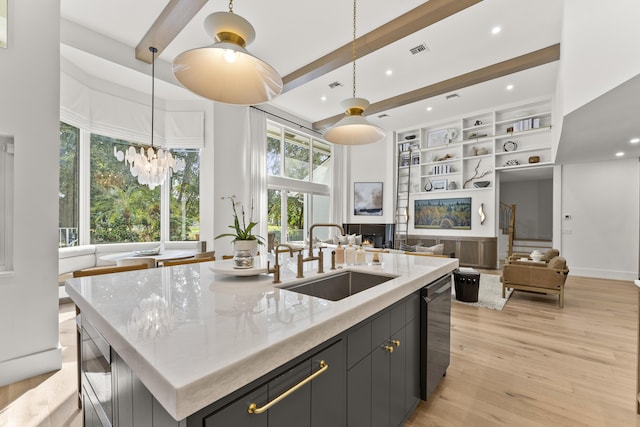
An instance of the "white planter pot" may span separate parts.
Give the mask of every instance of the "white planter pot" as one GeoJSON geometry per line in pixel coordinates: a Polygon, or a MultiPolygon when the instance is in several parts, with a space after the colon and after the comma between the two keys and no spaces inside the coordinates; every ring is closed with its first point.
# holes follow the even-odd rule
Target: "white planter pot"
{"type": "Polygon", "coordinates": [[[234,242],[234,252],[246,250],[250,251],[252,256],[256,256],[257,255],[257,251],[258,241],[256,240],[237,240],[235,241],[234,242]]]}

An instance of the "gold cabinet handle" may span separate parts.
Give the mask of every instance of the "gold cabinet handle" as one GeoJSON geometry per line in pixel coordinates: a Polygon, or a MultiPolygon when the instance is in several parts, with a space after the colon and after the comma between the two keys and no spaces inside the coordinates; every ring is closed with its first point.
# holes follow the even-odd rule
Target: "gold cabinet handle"
{"type": "Polygon", "coordinates": [[[386,345],[383,347],[387,352],[392,353],[394,351],[394,347],[392,346],[386,345]]]}
{"type": "Polygon", "coordinates": [[[319,365],[320,369],[281,394],[275,398],[275,399],[261,407],[257,407],[257,403],[251,403],[248,408],[248,412],[251,414],[260,414],[266,412],[270,408],[296,391],[300,388],[328,370],[329,366],[324,360],[320,360],[319,365]]]}
{"type": "Polygon", "coordinates": [[[391,344],[392,342],[393,346],[398,347],[400,346],[400,341],[398,340],[391,340],[391,344]]]}

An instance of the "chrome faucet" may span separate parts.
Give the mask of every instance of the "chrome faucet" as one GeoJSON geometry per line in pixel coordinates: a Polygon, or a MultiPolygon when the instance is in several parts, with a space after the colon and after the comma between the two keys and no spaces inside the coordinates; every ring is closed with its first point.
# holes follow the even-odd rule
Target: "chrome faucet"
{"type": "Polygon", "coordinates": [[[275,258],[275,265],[272,270],[269,265],[269,261],[267,261],[267,273],[274,273],[274,277],[273,284],[281,283],[280,278],[280,266],[278,260],[278,254],[280,253],[287,252],[287,250],[279,250],[280,247],[284,247],[288,249],[291,257],[295,251],[299,251],[298,258],[298,266],[297,277],[299,278],[303,277],[302,274],[302,265],[301,260],[302,258],[301,249],[297,249],[288,244],[280,243],[274,248],[275,258]]]}
{"type": "MultiPolygon", "coordinates": [[[[339,229],[342,235],[344,235],[344,230],[342,226],[338,224],[328,223],[319,223],[317,224],[311,224],[309,231],[309,252],[308,257],[303,259],[303,262],[309,261],[318,260],[318,273],[323,273],[323,253],[321,248],[319,247],[318,256],[314,256],[313,251],[313,229],[317,227],[335,227],[339,229]]],[[[335,250],[332,253],[332,270],[335,263],[335,250]]]]}

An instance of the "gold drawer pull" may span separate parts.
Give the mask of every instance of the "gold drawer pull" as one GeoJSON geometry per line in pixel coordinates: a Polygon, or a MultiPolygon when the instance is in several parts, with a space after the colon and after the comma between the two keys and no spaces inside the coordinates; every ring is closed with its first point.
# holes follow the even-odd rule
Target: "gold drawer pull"
{"type": "Polygon", "coordinates": [[[391,340],[391,342],[395,347],[399,347],[400,345],[400,341],[398,340],[391,340]]]}
{"type": "Polygon", "coordinates": [[[391,353],[394,351],[394,347],[392,346],[386,345],[382,347],[388,352],[391,353]]]}
{"type": "Polygon", "coordinates": [[[270,408],[296,391],[300,388],[314,379],[325,372],[329,367],[323,359],[319,363],[320,369],[303,380],[280,395],[270,402],[261,407],[257,407],[257,403],[251,403],[248,408],[248,412],[251,414],[260,414],[266,412],[270,408]]]}

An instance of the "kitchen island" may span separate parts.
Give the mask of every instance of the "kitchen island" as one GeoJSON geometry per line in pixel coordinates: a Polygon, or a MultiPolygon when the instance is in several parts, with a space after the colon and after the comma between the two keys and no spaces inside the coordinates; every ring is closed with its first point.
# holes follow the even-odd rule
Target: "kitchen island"
{"type": "MultiPolygon", "coordinates": [[[[280,284],[274,286],[272,275],[238,276],[212,272],[223,269],[224,261],[154,269],[68,280],[65,289],[80,309],[87,329],[83,344],[95,337],[109,347],[107,358],[118,362],[117,373],[125,366],[134,381],[139,381],[159,405],[153,406],[153,413],[166,411],[180,425],[192,425],[184,420],[211,407],[226,406],[247,387],[270,379],[270,373],[289,372],[290,365],[316,350],[321,351],[340,339],[336,338],[420,290],[426,284],[448,274],[459,265],[457,259],[381,254],[382,265],[352,266],[341,270],[365,271],[395,277],[383,283],[339,301],[331,301],[301,294],[281,288],[318,276],[335,274],[326,267],[323,275],[316,274],[315,262],[305,263],[304,279],[296,279],[292,271],[283,271],[280,284]]],[[[106,400],[108,411],[118,412],[120,384],[113,384],[99,401],[106,400]]],[[[266,256],[258,260],[259,266],[266,265],[266,256]]]]}

